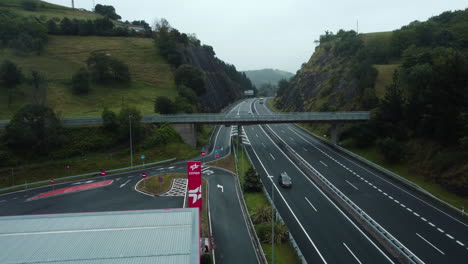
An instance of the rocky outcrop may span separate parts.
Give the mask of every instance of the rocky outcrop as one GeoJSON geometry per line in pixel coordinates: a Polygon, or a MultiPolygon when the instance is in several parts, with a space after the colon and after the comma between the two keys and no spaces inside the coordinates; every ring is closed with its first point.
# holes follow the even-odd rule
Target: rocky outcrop
{"type": "Polygon", "coordinates": [[[182,49],[183,63],[186,64],[190,64],[203,70],[205,72],[206,90],[208,91],[199,97],[200,107],[202,112],[218,112],[230,103],[242,97],[242,94],[244,89],[241,84],[233,81],[223,67],[223,63],[218,59],[216,58],[212,48],[208,46],[202,46],[188,45],[182,49]]]}

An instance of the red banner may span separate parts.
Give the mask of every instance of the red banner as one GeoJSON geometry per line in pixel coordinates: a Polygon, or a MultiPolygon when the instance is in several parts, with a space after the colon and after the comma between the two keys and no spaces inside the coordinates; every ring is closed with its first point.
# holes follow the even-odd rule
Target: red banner
{"type": "Polygon", "coordinates": [[[188,203],[190,208],[194,208],[198,207],[202,211],[202,183],[201,162],[197,161],[188,161],[187,164],[188,189],[188,203]]]}

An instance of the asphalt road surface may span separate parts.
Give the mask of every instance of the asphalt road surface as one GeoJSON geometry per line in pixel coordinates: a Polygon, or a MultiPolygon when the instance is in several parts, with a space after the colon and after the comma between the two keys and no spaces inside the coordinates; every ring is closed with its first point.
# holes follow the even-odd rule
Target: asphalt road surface
{"type": "MultiPolygon", "coordinates": [[[[276,177],[278,172],[285,171],[293,178],[294,187],[290,191],[292,197],[288,198],[294,206],[298,206],[299,211],[307,210],[307,204],[302,201],[307,196],[318,192],[312,188],[303,188],[308,180],[299,172],[294,170],[293,166],[265,133],[264,129],[269,129],[286,144],[292,148],[311,166],[319,173],[324,176],[343,193],[381,225],[405,246],[409,250],[418,257],[421,263],[467,263],[468,257],[468,224],[462,217],[440,206],[433,201],[388,178],[381,173],[357,161],[350,158],[316,139],[306,132],[296,126],[289,124],[266,125],[262,130],[258,125],[246,129],[253,148],[257,151],[258,155],[268,171],[276,177]],[[282,166],[275,166],[278,162],[282,166]]],[[[363,249],[354,255],[363,262],[377,263],[368,253],[363,244],[357,243],[357,247],[363,249]]],[[[262,114],[271,113],[264,105],[254,101],[253,110],[262,114]]],[[[335,229],[337,225],[323,219],[320,214],[322,229],[331,230],[335,229]]],[[[318,242],[317,249],[326,251],[331,245],[340,243],[339,240],[329,244],[318,242]]],[[[352,263],[341,259],[334,259],[334,256],[329,256],[324,259],[329,262],[352,263]]],[[[339,256],[345,253],[336,250],[339,256]]],[[[320,205],[316,205],[318,213],[320,205]]]]}

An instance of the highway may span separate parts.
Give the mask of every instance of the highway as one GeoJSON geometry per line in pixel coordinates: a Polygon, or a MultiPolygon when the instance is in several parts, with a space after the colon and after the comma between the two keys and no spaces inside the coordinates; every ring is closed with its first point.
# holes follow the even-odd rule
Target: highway
{"type": "MultiPolygon", "coordinates": [[[[273,176],[275,199],[275,205],[298,245],[307,263],[395,263],[394,259],[359,227],[352,221],[348,215],[323,193],[281,152],[265,134],[259,126],[254,126],[245,126],[244,129],[251,143],[251,147],[247,147],[248,154],[252,159],[255,167],[260,175],[266,189],[271,194],[272,183],[268,175],[273,176]],[[280,188],[277,182],[279,173],[285,171],[292,177],[293,187],[289,189],[280,188]]],[[[243,111],[249,112],[253,100],[243,104],[243,111]]]]}
{"type": "MultiPolygon", "coordinates": [[[[468,232],[466,220],[417,193],[386,177],[382,174],[324,144],[293,124],[275,124],[271,125],[246,127],[246,131],[252,145],[251,155],[258,158],[254,165],[262,175],[262,180],[270,184],[266,175],[271,174],[276,178],[281,171],[286,171],[293,179],[293,187],[290,191],[274,187],[283,194],[285,200],[277,204],[281,213],[296,238],[299,221],[303,225],[305,230],[316,243],[317,251],[323,252],[323,260],[332,263],[352,263],[339,256],[347,256],[346,251],[340,247],[341,240],[347,237],[340,238],[341,232],[333,232],[337,230],[346,229],[349,236],[355,238],[352,233],[353,228],[343,225],[330,211],[338,212],[337,208],[327,207],[326,199],[313,185],[281,151],[264,131],[268,129],[285,144],[291,147],[311,167],[318,173],[322,175],[390,233],[418,258],[421,263],[465,263],[468,259],[468,232]],[[286,201],[289,205],[288,210],[282,209],[286,201]],[[336,248],[335,255],[328,248],[336,248]],[[297,217],[291,217],[293,212],[297,217]],[[331,215],[322,215],[326,212],[331,215]],[[315,221],[315,225],[309,224],[315,221]]],[[[366,247],[366,243],[355,241],[350,248],[357,247],[355,255],[362,263],[383,263],[372,256],[372,247],[366,247]]],[[[265,105],[249,101],[254,113],[272,114],[265,105]]],[[[300,246],[304,246],[303,241],[300,246]]]]}

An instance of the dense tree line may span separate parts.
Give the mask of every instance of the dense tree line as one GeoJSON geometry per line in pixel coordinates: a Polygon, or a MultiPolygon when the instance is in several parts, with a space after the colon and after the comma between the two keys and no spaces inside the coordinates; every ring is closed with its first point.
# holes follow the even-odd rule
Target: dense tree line
{"type": "Polygon", "coordinates": [[[14,15],[6,13],[6,15],[0,16],[0,47],[8,47],[14,49],[19,56],[33,51],[39,54],[43,51],[48,39],[46,27],[40,23],[32,19],[27,19],[19,18],[14,15]]]}
{"type": "Polygon", "coordinates": [[[115,9],[113,6],[109,5],[105,5],[97,4],[95,7],[94,12],[102,15],[110,19],[116,20],[120,20],[121,18],[121,16],[117,14],[115,9]]]}

